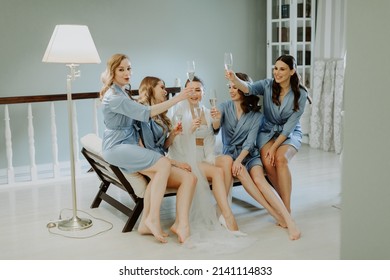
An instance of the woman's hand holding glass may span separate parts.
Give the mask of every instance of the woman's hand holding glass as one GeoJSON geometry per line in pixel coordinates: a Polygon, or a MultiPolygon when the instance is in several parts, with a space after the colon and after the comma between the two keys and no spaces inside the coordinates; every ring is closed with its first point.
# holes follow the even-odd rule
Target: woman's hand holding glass
{"type": "Polygon", "coordinates": [[[182,120],[183,116],[181,112],[176,112],[174,116],[175,124],[175,125],[172,132],[173,132],[175,136],[182,134],[183,130],[182,124],[182,120]]]}
{"type": "Polygon", "coordinates": [[[193,116],[191,130],[193,132],[199,128],[201,123],[201,119],[202,109],[201,107],[195,107],[194,106],[193,111],[194,109],[193,114],[194,112],[193,116]]]}
{"type": "Polygon", "coordinates": [[[221,113],[218,109],[217,107],[213,107],[210,109],[210,113],[213,120],[215,120],[215,121],[220,119],[221,117],[221,113]]]}
{"type": "Polygon", "coordinates": [[[225,78],[230,81],[233,82],[236,80],[234,79],[238,79],[237,78],[233,70],[225,70],[225,78]]]}
{"type": "Polygon", "coordinates": [[[197,122],[197,130],[200,126],[201,122],[202,110],[203,112],[202,107],[199,106],[194,108],[194,112],[197,122]]]}
{"type": "Polygon", "coordinates": [[[183,130],[182,123],[181,121],[177,121],[172,131],[172,133],[176,136],[182,134],[183,130]]]}
{"type": "Polygon", "coordinates": [[[193,88],[187,87],[185,88],[183,88],[181,92],[177,95],[180,100],[180,101],[188,99],[192,96],[194,91],[193,88]]]}
{"type": "Polygon", "coordinates": [[[191,133],[192,133],[197,130],[200,125],[200,123],[198,119],[194,118],[195,119],[192,119],[191,129],[191,133]]]}

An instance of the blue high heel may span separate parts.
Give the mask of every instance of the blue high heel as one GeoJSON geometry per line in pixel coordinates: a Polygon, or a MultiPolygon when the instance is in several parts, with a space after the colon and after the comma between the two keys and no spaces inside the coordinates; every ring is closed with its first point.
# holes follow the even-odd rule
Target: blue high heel
{"type": "Polygon", "coordinates": [[[226,221],[224,217],[222,216],[224,215],[220,215],[219,217],[219,221],[222,226],[225,227],[226,230],[234,235],[234,236],[239,237],[247,236],[247,234],[243,232],[239,231],[233,231],[229,229],[228,228],[226,224],[226,221]]]}

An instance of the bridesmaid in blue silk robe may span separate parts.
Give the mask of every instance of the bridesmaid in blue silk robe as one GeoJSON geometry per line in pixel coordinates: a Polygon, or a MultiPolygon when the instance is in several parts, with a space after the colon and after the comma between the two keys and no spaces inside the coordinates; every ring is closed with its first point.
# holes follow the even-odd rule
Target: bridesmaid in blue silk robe
{"type": "MultiPolygon", "coordinates": [[[[216,161],[216,165],[221,167],[228,173],[237,178],[248,193],[258,202],[267,209],[270,214],[274,217],[279,225],[288,229],[290,239],[295,240],[300,238],[300,231],[291,217],[287,209],[266,179],[264,173],[258,147],[256,145],[256,140],[263,117],[260,112],[259,99],[257,96],[245,96],[233,83],[229,83],[229,91],[231,99],[219,105],[217,109],[211,111],[212,116],[221,121],[213,123],[214,129],[219,129],[222,137],[223,151],[223,156],[217,157],[216,161]]],[[[252,81],[245,73],[236,73],[234,75],[245,81],[252,81]]],[[[230,179],[229,186],[231,185],[232,177],[230,179]]]]}
{"type": "MultiPolygon", "coordinates": [[[[177,205],[177,210],[175,222],[169,229],[177,235],[180,243],[184,243],[186,239],[190,236],[189,213],[197,181],[196,176],[190,172],[191,168],[189,164],[180,162],[170,159],[172,166],[169,175],[167,185],[168,187],[177,189],[176,201],[177,205]]],[[[167,117],[167,111],[151,118],[148,122],[137,122],[136,124],[141,140],[143,146],[147,149],[158,153],[163,156],[165,156],[174,139],[182,130],[181,124],[176,124],[172,130],[171,120],[167,117]]],[[[167,92],[165,89],[165,84],[160,78],[147,76],[142,80],[139,89],[139,103],[150,106],[164,102],[166,99],[167,92]]],[[[144,197],[144,208],[142,217],[137,231],[142,234],[147,234],[148,232],[145,227],[145,218],[150,210],[151,206],[150,195],[150,191],[146,190],[144,197]]]]}
{"type": "Polygon", "coordinates": [[[300,123],[300,119],[305,109],[306,102],[309,98],[306,89],[301,85],[297,72],[295,59],[290,55],[282,55],[276,60],[273,72],[274,78],[257,81],[253,83],[249,83],[241,80],[231,71],[226,71],[226,78],[232,82],[236,87],[246,94],[257,95],[263,96],[264,114],[264,120],[260,128],[260,132],[257,138],[257,143],[260,149],[261,156],[266,173],[272,184],[280,196],[290,213],[291,211],[291,202],[292,182],[291,175],[288,164],[301,146],[302,135],[300,123]]]}

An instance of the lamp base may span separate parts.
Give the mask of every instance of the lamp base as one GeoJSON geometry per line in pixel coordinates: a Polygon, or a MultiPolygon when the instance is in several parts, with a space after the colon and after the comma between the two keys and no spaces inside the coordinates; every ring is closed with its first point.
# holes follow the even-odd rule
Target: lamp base
{"type": "Polygon", "coordinates": [[[61,230],[67,231],[80,230],[86,229],[92,226],[92,221],[89,219],[82,219],[76,216],[74,216],[74,217],[68,220],[58,222],[58,229],[61,230]]]}

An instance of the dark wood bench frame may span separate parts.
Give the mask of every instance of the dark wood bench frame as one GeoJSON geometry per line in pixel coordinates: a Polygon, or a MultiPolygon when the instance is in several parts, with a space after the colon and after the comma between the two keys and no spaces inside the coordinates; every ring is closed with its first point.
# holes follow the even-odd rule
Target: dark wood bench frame
{"type": "MultiPolygon", "coordinates": [[[[128,218],[121,232],[128,232],[132,230],[140,215],[143,209],[143,198],[139,197],[134,191],[133,187],[118,167],[108,163],[100,156],[84,148],[82,148],[81,152],[90,164],[92,169],[98,176],[101,182],[99,189],[91,205],[91,208],[97,208],[103,200],[127,216],[128,218]],[[108,190],[111,184],[115,185],[129,195],[130,199],[136,204],[131,208],[125,205],[107,193],[108,190]]],[[[177,194],[175,193],[166,193],[164,197],[174,196],[177,194]]]]}
{"type": "MultiPolygon", "coordinates": [[[[94,171],[99,178],[101,182],[99,189],[90,207],[95,208],[99,207],[102,201],[104,201],[118,210],[128,217],[124,227],[123,226],[122,232],[127,232],[132,231],[138,219],[142,212],[144,204],[143,199],[135,194],[133,187],[118,167],[108,163],[100,156],[84,148],[82,148],[81,152],[84,156],[91,166],[91,171],[94,171]],[[116,186],[128,194],[135,205],[131,209],[129,206],[125,205],[109,194],[107,192],[111,184],[116,186]]],[[[166,193],[165,197],[175,196],[177,193],[166,193]]],[[[232,186],[241,186],[240,181],[235,181],[232,186]]]]}

